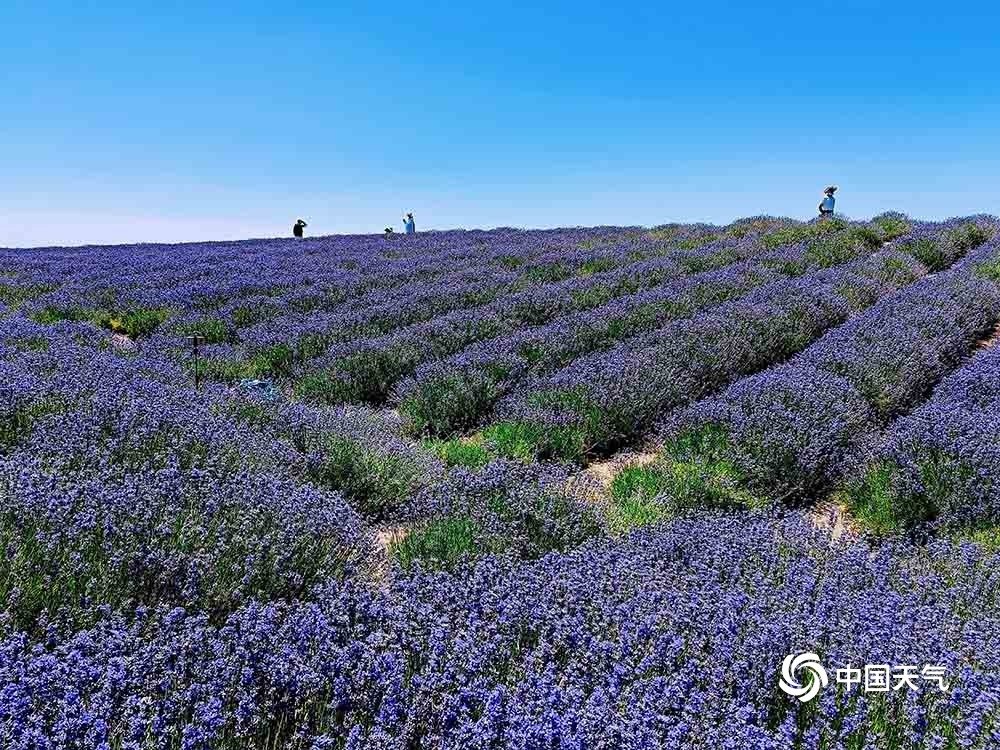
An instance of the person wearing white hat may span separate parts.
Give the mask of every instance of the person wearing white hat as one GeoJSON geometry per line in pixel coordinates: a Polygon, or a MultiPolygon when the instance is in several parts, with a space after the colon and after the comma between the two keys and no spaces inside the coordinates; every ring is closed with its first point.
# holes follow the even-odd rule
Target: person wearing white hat
{"type": "Polygon", "coordinates": [[[824,191],[824,197],[818,207],[820,216],[824,218],[833,215],[835,208],[835,202],[834,193],[838,190],[837,186],[828,186],[824,191]]]}
{"type": "Polygon", "coordinates": [[[403,221],[406,234],[415,234],[416,231],[415,226],[415,221],[412,212],[408,212],[405,216],[403,221]]]}

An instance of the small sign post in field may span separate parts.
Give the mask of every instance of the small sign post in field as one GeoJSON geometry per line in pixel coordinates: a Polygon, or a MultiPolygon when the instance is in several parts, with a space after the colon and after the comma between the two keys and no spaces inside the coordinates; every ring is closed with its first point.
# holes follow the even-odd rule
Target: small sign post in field
{"type": "Polygon", "coordinates": [[[198,389],[200,385],[199,358],[199,345],[205,342],[205,337],[197,333],[185,337],[191,343],[194,365],[194,384],[196,389],[198,389]]]}

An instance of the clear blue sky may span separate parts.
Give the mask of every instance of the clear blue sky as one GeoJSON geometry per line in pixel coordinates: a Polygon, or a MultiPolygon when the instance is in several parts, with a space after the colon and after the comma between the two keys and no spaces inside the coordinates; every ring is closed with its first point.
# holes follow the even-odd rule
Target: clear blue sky
{"type": "Polygon", "coordinates": [[[838,208],[857,218],[895,207],[923,219],[978,212],[1000,213],[999,11],[995,3],[856,2],[722,3],[706,0],[671,7],[653,2],[494,3],[471,9],[456,4],[322,3],[157,4],[139,12],[132,4],[6,0],[0,29],[0,245],[203,239],[285,235],[296,217],[305,216],[313,233],[378,231],[414,210],[419,228],[639,224],[700,220],[722,222],[759,212],[808,218],[827,182],[841,185],[838,208]]]}

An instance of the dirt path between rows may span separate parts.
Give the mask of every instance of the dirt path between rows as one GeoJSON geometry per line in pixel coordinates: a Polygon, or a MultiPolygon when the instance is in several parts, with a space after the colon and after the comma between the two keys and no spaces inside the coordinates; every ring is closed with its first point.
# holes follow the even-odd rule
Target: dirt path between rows
{"type": "Polygon", "coordinates": [[[383,550],[387,551],[392,544],[400,542],[405,538],[409,531],[409,527],[405,525],[388,525],[380,526],[375,529],[375,537],[377,545],[383,550]]]}
{"type": "Polygon", "coordinates": [[[657,451],[646,451],[644,452],[628,452],[616,455],[609,459],[593,463],[583,471],[604,485],[609,488],[615,477],[623,469],[634,466],[644,466],[653,462],[657,455],[657,451]]]}
{"type": "Polygon", "coordinates": [[[833,540],[858,538],[862,532],[846,505],[831,498],[818,502],[804,514],[806,518],[815,528],[829,531],[833,540]]]}
{"type": "Polygon", "coordinates": [[[979,351],[991,348],[999,343],[1000,343],[1000,324],[998,324],[990,334],[980,340],[975,347],[975,351],[979,351]]]}

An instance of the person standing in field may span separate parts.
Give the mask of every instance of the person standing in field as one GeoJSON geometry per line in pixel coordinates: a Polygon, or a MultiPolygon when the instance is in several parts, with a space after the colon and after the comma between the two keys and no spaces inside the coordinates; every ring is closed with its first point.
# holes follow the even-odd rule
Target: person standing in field
{"type": "Polygon", "coordinates": [[[404,223],[405,233],[409,235],[411,234],[415,234],[416,230],[414,217],[412,212],[410,212],[405,215],[403,223],[404,223]]]}
{"type": "Polygon", "coordinates": [[[824,191],[824,196],[818,207],[821,218],[825,218],[833,215],[835,208],[835,202],[834,193],[838,190],[837,186],[829,186],[824,191]]]}
{"type": "Polygon", "coordinates": [[[304,220],[300,218],[296,222],[293,226],[293,236],[297,238],[303,238],[303,229],[308,225],[304,220]]]}

